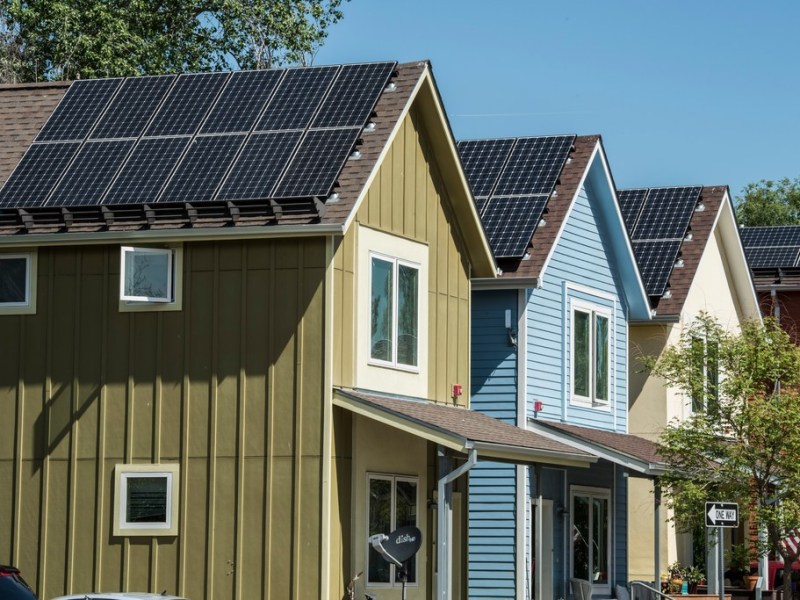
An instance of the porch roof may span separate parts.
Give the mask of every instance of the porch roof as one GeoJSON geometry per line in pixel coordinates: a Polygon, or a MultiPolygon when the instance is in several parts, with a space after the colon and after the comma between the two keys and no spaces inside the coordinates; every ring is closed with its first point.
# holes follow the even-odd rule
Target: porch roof
{"type": "Polygon", "coordinates": [[[420,398],[392,397],[361,390],[334,387],[333,404],[360,415],[462,453],[476,449],[479,459],[496,460],[523,464],[542,463],[571,466],[586,467],[597,461],[596,457],[587,452],[512,425],[504,423],[486,415],[464,408],[439,404],[420,398]]]}
{"type": "Polygon", "coordinates": [[[557,422],[529,419],[528,426],[531,431],[550,439],[591,454],[597,457],[625,467],[646,476],[656,477],[664,473],[667,467],[659,453],[657,444],[651,441],[635,435],[595,429],[557,422]]]}

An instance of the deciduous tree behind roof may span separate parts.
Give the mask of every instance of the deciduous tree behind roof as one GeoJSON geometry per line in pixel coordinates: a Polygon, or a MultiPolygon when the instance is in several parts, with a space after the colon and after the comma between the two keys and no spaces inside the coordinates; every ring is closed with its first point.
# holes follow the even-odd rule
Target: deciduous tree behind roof
{"type": "Polygon", "coordinates": [[[740,225],[747,226],[771,226],[800,224],[800,179],[793,180],[785,178],[777,181],[765,180],[749,184],[742,190],[742,194],[737,200],[736,214],[740,225]]]}
{"type": "Polygon", "coordinates": [[[266,68],[288,64],[310,64],[332,25],[342,18],[342,0],[0,0],[0,81],[15,82],[205,71],[235,68],[266,68]]]}

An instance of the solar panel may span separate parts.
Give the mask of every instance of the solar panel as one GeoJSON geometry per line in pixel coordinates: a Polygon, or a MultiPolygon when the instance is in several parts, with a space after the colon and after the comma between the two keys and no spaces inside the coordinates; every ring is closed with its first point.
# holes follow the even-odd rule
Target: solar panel
{"type": "Polygon", "coordinates": [[[681,244],[681,240],[671,241],[641,241],[633,243],[634,252],[648,296],[662,296],[666,289],[670,275],[677,259],[681,244]]]}
{"type": "Polygon", "coordinates": [[[161,75],[163,76],[135,77],[125,79],[118,93],[97,125],[90,135],[91,139],[105,139],[138,137],[142,133],[175,79],[175,75],[161,75]]]}
{"type": "Polygon", "coordinates": [[[656,188],[650,189],[640,216],[631,237],[636,240],[679,239],[685,236],[690,220],[699,198],[702,187],[656,188]]]}
{"type": "Polygon", "coordinates": [[[217,196],[217,200],[249,200],[269,198],[274,187],[287,164],[303,132],[299,131],[284,131],[253,134],[246,144],[217,196]]]}
{"type": "Polygon", "coordinates": [[[201,133],[224,133],[249,132],[285,71],[277,69],[242,71],[233,73],[201,129],[201,133]]]}
{"type": "Polygon", "coordinates": [[[745,247],[765,247],[788,246],[800,246],[800,226],[775,226],[773,227],[747,227],[740,230],[742,242],[745,247]]]}
{"type": "Polygon", "coordinates": [[[232,135],[202,136],[196,138],[178,167],[158,202],[195,202],[212,200],[216,190],[246,137],[243,133],[232,135]]]}
{"type": "Polygon", "coordinates": [[[646,187],[642,189],[635,189],[619,190],[617,194],[623,219],[630,236],[634,230],[643,205],[649,191],[646,187]]]}
{"type": "Polygon", "coordinates": [[[78,140],[84,140],[94,123],[106,107],[123,80],[117,77],[116,79],[80,80],[73,82],[37,137],[36,141],[78,140]]]}
{"type": "Polygon", "coordinates": [[[259,131],[291,129],[302,129],[306,127],[317,110],[339,67],[314,67],[316,68],[292,69],[288,70],[258,123],[255,129],[259,131]]]}
{"type": "Polygon", "coordinates": [[[274,198],[295,198],[319,196],[328,196],[335,180],[352,150],[362,128],[346,129],[314,130],[309,131],[301,142],[294,157],[290,163],[286,172],[273,193],[274,198]]]}
{"type": "Polygon", "coordinates": [[[373,108],[380,92],[385,86],[396,64],[392,63],[375,63],[343,66],[338,75],[311,126],[315,128],[330,127],[363,127],[373,108]]]}
{"type": "Polygon", "coordinates": [[[131,140],[116,140],[114,141],[91,142],[84,144],[47,201],[47,206],[61,206],[94,205],[99,204],[106,189],[135,142],[131,140]]]}
{"type": "Polygon", "coordinates": [[[574,142],[575,136],[555,136],[553,137],[519,138],[516,143],[501,174],[494,194],[499,196],[514,195],[551,194],[574,142]]]}
{"type": "Polygon", "coordinates": [[[473,194],[477,198],[488,197],[495,185],[515,141],[514,139],[491,139],[487,140],[477,140],[463,141],[458,144],[458,148],[464,170],[473,194]]]}
{"type": "Polygon", "coordinates": [[[60,142],[62,143],[33,144],[29,148],[9,178],[0,192],[0,207],[40,207],[68,164],[80,147],[80,142],[60,142]]]}
{"type": "Polygon", "coordinates": [[[745,252],[749,265],[751,269],[768,268],[788,268],[797,266],[798,258],[800,251],[799,247],[780,246],[776,247],[753,247],[745,248],[745,252]]]}
{"type": "Polygon", "coordinates": [[[229,73],[203,73],[201,74],[186,74],[180,75],[145,132],[146,136],[166,136],[188,134],[194,134],[207,114],[229,76],[229,73]]]}
{"type": "Polygon", "coordinates": [[[103,203],[107,205],[137,203],[150,203],[156,200],[164,185],[190,141],[190,137],[175,137],[171,138],[148,138],[140,140],[105,196],[103,203]]]}
{"type": "Polygon", "coordinates": [[[533,195],[529,196],[501,197],[493,197],[484,211],[482,219],[489,242],[496,258],[515,258],[524,256],[534,231],[540,220],[544,208],[547,202],[548,195],[533,195]]]}

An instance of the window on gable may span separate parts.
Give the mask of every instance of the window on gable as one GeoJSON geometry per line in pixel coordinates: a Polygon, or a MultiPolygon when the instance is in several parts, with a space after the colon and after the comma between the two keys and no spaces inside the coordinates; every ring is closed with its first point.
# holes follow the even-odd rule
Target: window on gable
{"type": "MultiPolygon", "coordinates": [[[[368,478],[368,504],[367,508],[368,520],[367,536],[380,533],[387,534],[402,526],[417,526],[418,500],[417,496],[418,482],[416,478],[387,475],[374,475],[370,474],[368,478]]],[[[399,582],[397,569],[391,565],[375,550],[368,544],[368,557],[367,580],[368,584],[390,584],[399,582]]],[[[416,583],[416,556],[408,562],[408,583],[416,583]]]]}
{"type": "Polygon", "coordinates": [[[30,313],[35,312],[35,253],[0,254],[0,312],[17,313],[30,313]]]}
{"type": "Polygon", "coordinates": [[[610,320],[609,315],[592,309],[576,308],[573,312],[572,328],[573,368],[573,396],[580,401],[604,405],[608,403],[610,396],[610,320]]]}
{"type": "Polygon", "coordinates": [[[693,385],[692,398],[692,412],[717,412],[718,405],[719,363],[719,349],[718,342],[694,336],[691,343],[693,385]]]}
{"type": "Polygon", "coordinates": [[[120,536],[150,536],[177,535],[178,464],[152,465],[117,465],[115,472],[115,487],[117,502],[115,506],[114,534],[120,536]]]}
{"type": "Polygon", "coordinates": [[[393,258],[371,255],[371,285],[370,318],[371,323],[370,356],[373,361],[395,366],[410,367],[418,367],[419,289],[419,266],[393,258]]]}

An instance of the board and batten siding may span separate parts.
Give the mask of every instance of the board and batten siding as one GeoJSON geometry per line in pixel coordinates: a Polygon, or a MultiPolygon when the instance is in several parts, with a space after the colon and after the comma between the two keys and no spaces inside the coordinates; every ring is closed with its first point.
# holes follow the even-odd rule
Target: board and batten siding
{"type": "MultiPolygon", "coordinates": [[[[428,286],[428,398],[441,402],[451,401],[451,385],[457,383],[462,384],[464,393],[456,402],[466,405],[469,397],[469,372],[470,269],[466,248],[441,176],[430,148],[423,120],[413,106],[408,115],[404,118],[350,227],[336,249],[334,260],[334,383],[347,387],[355,385],[356,321],[369,318],[365,308],[357,306],[357,268],[358,256],[356,223],[393,235],[425,244],[429,247],[428,286]]],[[[404,390],[391,390],[401,396],[404,390]]],[[[358,276],[369,278],[369,272],[358,276]]]]}
{"type": "Polygon", "coordinates": [[[587,183],[579,192],[545,273],[542,287],[533,290],[530,295],[527,318],[528,352],[528,414],[533,415],[532,405],[535,400],[541,400],[545,406],[538,416],[543,419],[562,421],[584,426],[625,432],[627,427],[627,369],[628,339],[627,308],[621,290],[619,275],[615,270],[609,245],[604,241],[603,221],[587,183]],[[570,403],[571,375],[570,363],[571,318],[569,303],[571,299],[589,302],[604,308],[614,307],[613,316],[614,337],[611,355],[611,400],[609,408],[587,408],[570,403]]]}
{"type": "MultiPolygon", "coordinates": [[[[516,598],[516,465],[480,461],[469,473],[468,586],[468,598],[516,598]]],[[[505,325],[505,310],[511,310],[511,323],[517,323],[517,290],[475,291],[472,298],[472,386],[471,409],[481,412],[507,423],[517,424],[517,351],[510,343],[505,325]]]]}
{"type": "Polygon", "coordinates": [[[18,565],[42,598],[98,590],[163,590],[194,599],[311,598],[320,597],[322,482],[322,450],[326,241],[320,237],[299,240],[198,242],[184,244],[183,310],[172,312],[122,312],[118,310],[120,246],[42,247],[38,253],[38,302],[35,316],[0,316],[0,410],[4,416],[0,428],[0,562],[18,565]],[[179,533],[173,537],[117,537],[113,536],[114,468],[123,463],[178,463],[179,467],[179,533]]]}

